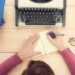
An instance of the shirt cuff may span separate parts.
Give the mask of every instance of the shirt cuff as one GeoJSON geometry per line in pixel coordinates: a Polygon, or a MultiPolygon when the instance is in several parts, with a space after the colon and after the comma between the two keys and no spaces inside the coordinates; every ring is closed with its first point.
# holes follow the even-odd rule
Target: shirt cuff
{"type": "Polygon", "coordinates": [[[68,48],[63,49],[65,50],[60,51],[61,56],[62,55],[67,55],[65,56],[70,55],[72,55],[70,56],[74,55],[70,49],[68,48]]]}
{"type": "Polygon", "coordinates": [[[22,61],[16,53],[15,55],[14,55],[7,60],[3,63],[0,65],[0,75],[6,75],[7,74],[14,68],[19,64],[23,62],[22,61]]]}

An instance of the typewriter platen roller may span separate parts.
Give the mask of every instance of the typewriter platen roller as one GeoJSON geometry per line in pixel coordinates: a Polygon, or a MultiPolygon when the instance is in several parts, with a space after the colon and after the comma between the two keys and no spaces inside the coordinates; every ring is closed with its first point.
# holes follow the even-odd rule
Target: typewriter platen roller
{"type": "Polygon", "coordinates": [[[43,2],[42,4],[42,2],[38,3],[33,2],[35,1],[29,0],[15,0],[16,4],[15,6],[16,8],[16,26],[24,24],[25,25],[56,25],[56,23],[62,23],[62,26],[66,25],[65,24],[65,20],[66,6],[66,0],[51,0],[46,3],[43,2]]]}

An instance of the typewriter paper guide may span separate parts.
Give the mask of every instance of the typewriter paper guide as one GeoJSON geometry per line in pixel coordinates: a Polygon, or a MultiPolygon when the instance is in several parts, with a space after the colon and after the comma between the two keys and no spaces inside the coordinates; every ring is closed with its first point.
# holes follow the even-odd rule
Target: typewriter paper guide
{"type": "Polygon", "coordinates": [[[63,2],[64,4],[63,0],[53,0],[47,3],[37,3],[33,2],[30,0],[18,0],[18,7],[20,8],[24,7],[29,8],[56,8],[63,9],[64,5],[63,2]]]}
{"type": "Polygon", "coordinates": [[[40,37],[38,42],[34,49],[34,52],[41,52],[42,54],[46,54],[56,52],[58,49],[52,44],[50,42],[47,37],[47,34],[48,30],[41,32],[40,33],[40,37]]]}

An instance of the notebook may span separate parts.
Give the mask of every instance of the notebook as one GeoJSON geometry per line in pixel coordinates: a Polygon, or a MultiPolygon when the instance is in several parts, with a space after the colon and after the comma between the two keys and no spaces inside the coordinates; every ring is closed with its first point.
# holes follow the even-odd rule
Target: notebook
{"type": "Polygon", "coordinates": [[[56,52],[58,49],[48,40],[47,35],[48,30],[44,31],[39,33],[40,37],[34,49],[34,52],[41,52],[42,54],[46,54],[56,52]]]}

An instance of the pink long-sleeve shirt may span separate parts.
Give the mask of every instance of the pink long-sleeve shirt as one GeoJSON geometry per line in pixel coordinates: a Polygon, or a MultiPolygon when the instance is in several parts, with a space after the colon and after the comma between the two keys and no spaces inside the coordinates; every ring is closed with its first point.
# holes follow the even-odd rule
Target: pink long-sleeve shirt
{"type": "Polygon", "coordinates": [[[65,49],[61,52],[60,53],[64,59],[71,73],[71,75],[75,75],[75,56],[68,47],[67,49],[65,49]]]}
{"type": "MultiPolygon", "coordinates": [[[[10,58],[0,65],[0,75],[6,75],[15,67],[21,63],[22,63],[22,61],[18,55],[16,54],[14,55],[10,58]]],[[[71,49],[65,49],[61,52],[58,52],[61,54],[65,61],[68,66],[69,69],[71,73],[71,75],[75,75],[75,55],[69,50],[71,49]]]]}

